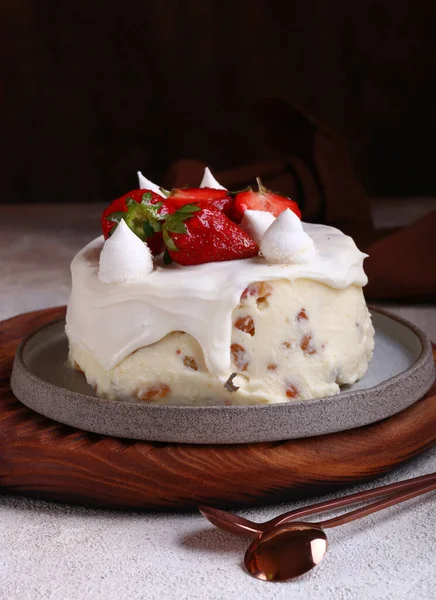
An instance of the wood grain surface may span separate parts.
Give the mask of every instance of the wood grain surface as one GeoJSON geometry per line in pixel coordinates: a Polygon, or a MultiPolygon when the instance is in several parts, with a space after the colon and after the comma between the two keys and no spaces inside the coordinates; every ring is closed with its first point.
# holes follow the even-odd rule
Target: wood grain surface
{"type": "Polygon", "coordinates": [[[85,432],[60,424],[37,414],[20,403],[10,391],[9,379],[15,350],[22,337],[50,321],[64,316],[65,310],[63,306],[21,315],[0,323],[0,491],[51,500],[110,508],[180,510],[200,504],[227,505],[251,505],[316,494],[378,477],[436,444],[436,384],[423,399],[403,412],[381,422],[362,428],[324,436],[280,442],[241,445],[207,446],[155,443],[113,438],[85,432]]]}

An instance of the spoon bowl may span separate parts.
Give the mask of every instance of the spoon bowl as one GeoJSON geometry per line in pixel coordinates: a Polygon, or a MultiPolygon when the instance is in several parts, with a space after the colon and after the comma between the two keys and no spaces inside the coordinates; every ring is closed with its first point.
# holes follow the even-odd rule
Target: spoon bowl
{"type": "Polygon", "coordinates": [[[316,566],[323,558],[327,550],[327,536],[321,528],[308,523],[298,522],[292,522],[269,530],[254,540],[247,549],[244,560],[246,568],[251,575],[261,580],[268,581],[286,581],[304,574],[316,566]]]}

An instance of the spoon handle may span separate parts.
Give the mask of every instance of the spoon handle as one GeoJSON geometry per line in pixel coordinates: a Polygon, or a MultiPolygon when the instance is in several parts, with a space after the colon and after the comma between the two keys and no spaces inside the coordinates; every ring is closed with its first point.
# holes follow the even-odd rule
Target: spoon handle
{"type": "Polygon", "coordinates": [[[427,483],[409,490],[384,498],[369,505],[365,506],[331,519],[312,524],[321,527],[324,529],[339,526],[369,515],[389,507],[429,492],[436,489],[436,480],[431,483],[427,483]]]}
{"type": "Polygon", "coordinates": [[[436,481],[436,473],[432,473],[425,475],[363,491],[355,493],[342,497],[329,500],[290,511],[278,516],[264,524],[264,529],[266,529],[287,523],[289,521],[298,519],[299,520],[304,517],[333,509],[339,508],[360,502],[383,496],[391,495],[415,488],[420,485],[429,484],[436,481]]]}

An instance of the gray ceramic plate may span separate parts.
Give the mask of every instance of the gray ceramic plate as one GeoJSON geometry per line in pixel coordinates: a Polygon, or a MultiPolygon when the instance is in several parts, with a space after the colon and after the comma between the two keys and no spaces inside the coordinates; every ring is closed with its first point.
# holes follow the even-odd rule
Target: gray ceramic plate
{"type": "Polygon", "coordinates": [[[12,390],[19,400],[36,411],[59,422],[92,432],[120,437],[153,441],[210,444],[243,443],[281,440],[326,434],[362,426],[388,417],[404,409],[422,397],[432,385],[435,375],[431,344],[425,335],[411,324],[392,316],[372,310],[372,316],[376,332],[374,356],[367,374],[362,380],[335,396],[280,404],[239,407],[176,407],[151,405],[141,402],[108,401],[97,397],[82,375],[65,366],[68,350],[63,321],[57,321],[42,328],[23,341],[16,354],[11,381],[12,390]]]}

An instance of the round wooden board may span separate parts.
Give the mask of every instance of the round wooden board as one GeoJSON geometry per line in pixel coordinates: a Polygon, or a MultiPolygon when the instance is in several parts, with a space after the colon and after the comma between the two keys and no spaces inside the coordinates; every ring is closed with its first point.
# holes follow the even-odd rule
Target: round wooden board
{"type": "Polygon", "coordinates": [[[27,495],[43,499],[110,508],[179,510],[202,504],[221,506],[232,505],[252,505],[315,494],[378,477],[436,444],[436,383],[425,397],[401,413],[373,425],[329,435],[281,442],[238,445],[191,445],[152,443],[107,437],[76,430],[45,418],[22,405],[11,393],[9,381],[15,350],[22,337],[39,327],[65,315],[65,308],[61,307],[21,315],[0,323],[0,489],[5,492],[27,495]]]}

